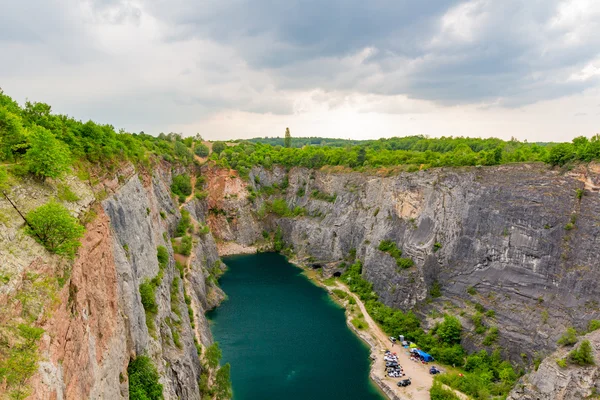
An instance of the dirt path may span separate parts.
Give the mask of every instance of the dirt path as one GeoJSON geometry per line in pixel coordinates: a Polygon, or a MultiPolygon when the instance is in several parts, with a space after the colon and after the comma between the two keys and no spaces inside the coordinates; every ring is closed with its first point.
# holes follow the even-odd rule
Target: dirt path
{"type": "MultiPolygon", "coordinates": [[[[397,396],[401,399],[424,400],[430,400],[429,391],[433,383],[433,377],[429,373],[429,369],[432,364],[426,365],[410,360],[409,351],[398,344],[392,346],[392,344],[385,333],[373,319],[367,311],[363,303],[358,296],[351,292],[347,286],[336,280],[334,286],[326,286],[330,289],[336,288],[342,290],[354,298],[368,325],[368,329],[356,332],[374,347],[372,350],[376,357],[371,368],[371,375],[376,377],[385,385],[397,396]],[[390,378],[385,375],[385,364],[383,356],[386,349],[396,353],[407,377],[411,378],[412,384],[407,387],[398,387],[397,383],[401,378],[390,378]]],[[[464,400],[469,400],[469,397],[460,392],[454,391],[457,396],[464,400]]],[[[445,388],[452,390],[450,387],[445,388]]]]}

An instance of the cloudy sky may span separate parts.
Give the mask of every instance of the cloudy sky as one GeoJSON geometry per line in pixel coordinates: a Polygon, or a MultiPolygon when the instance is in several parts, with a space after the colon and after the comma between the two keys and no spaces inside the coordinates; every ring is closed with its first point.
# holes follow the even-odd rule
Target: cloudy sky
{"type": "Polygon", "coordinates": [[[19,102],[28,100],[48,102],[54,110],[84,120],[91,119],[131,131],[153,133],[176,131],[189,136],[198,132],[209,139],[282,135],[287,125],[295,136],[320,136],[350,138],[374,138],[415,134],[515,138],[533,141],[566,141],[580,135],[590,136],[600,131],[600,0],[587,0],[241,0],[22,0],[4,2],[0,16],[0,87],[19,102]]]}

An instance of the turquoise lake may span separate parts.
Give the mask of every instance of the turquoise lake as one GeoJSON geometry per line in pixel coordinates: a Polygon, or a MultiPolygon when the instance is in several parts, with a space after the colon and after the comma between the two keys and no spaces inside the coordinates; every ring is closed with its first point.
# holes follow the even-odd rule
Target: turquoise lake
{"type": "Polygon", "coordinates": [[[302,274],[302,270],[288,263],[283,256],[273,253],[256,254],[227,257],[223,259],[229,269],[220,280],[220,285],[229,298],[208,315],[214,339],[219,342],[223,355],[221,364],[230,363],[234,400],[263,399],[309,400],[313,399],[380,400],[384,398],[369,379],[369,349],[346,325],[344,311],[331,300],[325,290],[314,285],[302,274]]]}

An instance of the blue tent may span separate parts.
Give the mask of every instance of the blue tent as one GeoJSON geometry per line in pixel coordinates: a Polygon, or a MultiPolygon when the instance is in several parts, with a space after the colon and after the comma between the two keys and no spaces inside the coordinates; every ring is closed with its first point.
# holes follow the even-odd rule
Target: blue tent
{"type": "Polygon", "coordinates": [[[417,349],[417,354],[426,362],[430,362],[434,361],[434,358],[430,355],[429,354],[424,352],[421,350],[417,349]]]}

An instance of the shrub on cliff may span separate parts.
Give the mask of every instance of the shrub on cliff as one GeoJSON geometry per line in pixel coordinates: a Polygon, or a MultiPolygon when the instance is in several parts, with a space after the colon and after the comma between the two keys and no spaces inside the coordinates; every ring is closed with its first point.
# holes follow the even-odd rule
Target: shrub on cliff
{"type": "Polygon", "coordinates": [[[202,157],[207,157],[209,154],[209,148],[205,145],[201,143],[196,143],[195,147],[194,148],[194,152],[197,156],[202,157]]]}
{"type": "Polygon", "coordinates": [[[577,343],[577,332],[573,327],[569,327],[567,330],[558,341],[557,343],[560,345],[567,346],[571,346],[577,343]]]}
{"type": "Polygon", "coordinates": [[[188,174],[183,174],[174,177],[171,186],[171,191],[179,197],[180,201],[184,201],[186,197],[192,193],[192,187],[190,178],[188,174]]]}
{"type": "Polygon", "coordinates": [[[77,249],[81,244],[78,239],[83,236],[85,229],[81,226],[76,218],[70,215],[69,211],[59,203],[54,202],[50,202],[28,213],[26,217],[29,224],[25,230],[29,234],[51,252],[72,257],[77,249]]]}
{"type": "Polygon", "coordinates": [[[443,322],[439,326],[436,331],[438,336],[443,343],[452,344],[456,344],[460,343],[462,330],[462,326],[459,320],[455,316],[446,315],[443,322]]]}
{"type": "Polygon", "coordinates": [[[569,361],[575,364],[583,366],[591,365],[595,364],[594,358],[590,341],[589,340],[585,340],[580,344],[579,348],[574,350],[569,353],[569,361]]]}
{"type": "Polygon", "coordinates": [[[152,360],[146,356],[139,356],[134,360],[130,361],[128,368],[129,384],[129,400],[163,400],[163,387],[159,382],[159,376],[155,366],[152,364],[152,360]]]}

